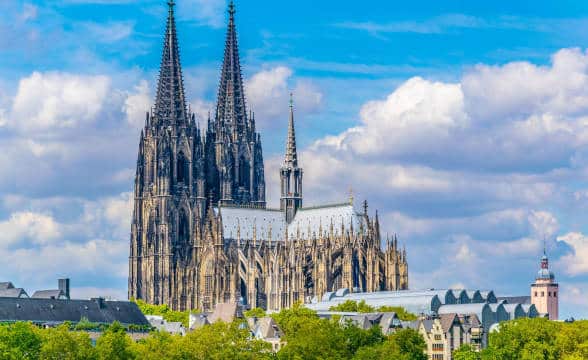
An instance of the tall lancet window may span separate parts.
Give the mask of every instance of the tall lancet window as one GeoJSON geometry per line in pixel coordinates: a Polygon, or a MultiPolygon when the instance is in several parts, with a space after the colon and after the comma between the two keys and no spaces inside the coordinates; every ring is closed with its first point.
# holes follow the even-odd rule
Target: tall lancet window
{"type": "Polygon", "coordinates": [[[178,230],[177,245],[176,243],[178,253],[181,259],[185,259],[189,251],[190,235],[189,218],[184,209],[183,208],[180,212],[178,220],[178,230]]]}
{"type": "Polygon", "coordinates": [[[239,182],[241,186],[248,189],[250,186],[250,168],[249,163],[245,157],[246,156],[242,156],[240,157],[239,166],[239,182]]]}
{"type": "Polygon", "coordinates": [[[189,173],[188,162],[183,152],[178,153],[177,166],[177,182],[186,184],[188,183],[189,173]]]}

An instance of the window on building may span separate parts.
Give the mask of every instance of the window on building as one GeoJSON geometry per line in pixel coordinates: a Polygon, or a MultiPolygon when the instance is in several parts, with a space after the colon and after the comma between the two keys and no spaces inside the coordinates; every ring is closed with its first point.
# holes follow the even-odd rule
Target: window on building
{"type": "Polygon", "coordinates": [[[557,297],[557,292],[554,292],[553,295],[555,297],[557,297]]]}
{"type": "Polygon", "coordinates": [[[535,290],[534,295],[536,298],[538,295],[538,294],[535,290]]]}
{"type": "Polygon", "coordinates": [[[441,335],[435,334],[437,335],[434,335],[435,340],[440,341],[442,339],[441,335]]]}
{"type": "Polygon", "coordinates": [[[550,292],[548,292],[548,297],[551,297],[552,295],[552,293],[550,292]]]}
{"type": "Polygon", "coordinates": [[[544,291],[541,292],[541,297],[544,297],[545,295],[544,291]]]}

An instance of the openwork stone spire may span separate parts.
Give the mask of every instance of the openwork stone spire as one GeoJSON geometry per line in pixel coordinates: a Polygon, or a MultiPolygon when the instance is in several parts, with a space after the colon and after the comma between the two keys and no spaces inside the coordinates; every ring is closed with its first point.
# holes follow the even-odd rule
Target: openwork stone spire
{"type": "Polygon", "coordinates": [[[298,167],[297,160],[296,140],[295,135],[293,101],[293,94],[290,94],[290,110],[288,130],[286,149],[285,160],[285,165],[293,167],[298,167]]]}
{"type": "Polygon", "coordinates": [[[235,6],[232,0],[228,9],[229,16],[229,20],[225,44],[224,57],[219,87],[216,119],[223,128],[231,134],[242,134],[246,128],[247,122],[247,116],[243,83],[242,78],[235,21],[235,6]]]}
{"type": "Polygon", "coordinates": [[[188,121],[183,83],[183,79],[181,67],[179,49],[176,32],[176,27],[174,15],[174,8],[175,2],[172,0],[168,2],[169,11],[163,49],[154,113],[158,125],[185,125],[188,121]]]}

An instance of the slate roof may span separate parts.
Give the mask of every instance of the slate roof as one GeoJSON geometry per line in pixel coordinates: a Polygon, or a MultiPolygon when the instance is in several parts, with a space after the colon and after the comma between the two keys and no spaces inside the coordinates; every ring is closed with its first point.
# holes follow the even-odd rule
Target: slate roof
{"type": "Polygon", "coordinates": [[[393,328],[400,326],[400,320],[395,312],[383,312],[379,324],[381,329],[384,334],[388,334],[389,330],[393,328]]]}
{"type": "Polygon", "coordinates": [[[228,323],[232,322],[236,318],[242,317],[240,306],[235,302],[230,302],[228,303],[218,303],[215,308],[212,314],[208,318],[208,322],[213,323],[218,321],[222,321],[228,323]]]}
{"type": "Polygon", "coordinates": [[[336,204],[317,207],[300,208],[290,224],[286,223],[284,213],[279,210],[227,206],[214,210],[221,213],[223,230],[223,238],[228,239],[238,239],[244,241],[253,239],[253,230],[256,229],[256,240],[283,241],[287,230],[289,238],[296,238],[298,231],[301,238],[310,238],[314,235],[318,236],[322,227],[323,233],[329,233],[331,222],[333,226],[333,231],[337,234],[351,230],[352,225],[355,232],[359,231],[360,225],[364,220],[362,215],[355,212],[351,204],[336,204]]]}
{"type": "Polygon", "coordinates": [[[0,290],[2,290],[14,288],[14,285],[10,282],[0,282],[0,290]]]}
{"type": "Polygon", "coordinates": [[[446,333],[450,330],[456,320],[456,318],[458,318],[456,313],[450,313],[446,314],[440,314],[439,319],[443,332],[446,333]]]}
{"type": "Polygon", "coordinates": [[[136,304],[128,301],[107,301],[97,299],[91,300],[63,300],[43,299],[21,298],[0,298],[0,322],[25,321],[30,321],[36,323],[59,323],[67,321],[73,322],[77,322],[86,317],[90,322],[99,323],[111,323],[115,321],[128,325],[132,324],[137,325],[149,325],[149,323],[136,304]]]}
{"type": "Polygon", "coordinates": [[[323,233],[329,233],[331,222],[333,225],[333,230],[336,235],[340,235],[343,227],[343,232],[350,231],[352,225],[354,232],[358,232],[363,221],[363,216],[357,213],[351,204],[343,204],[329,205],[311,208],[303,208],[298,211],[288,227],[289,238],[295,238],[299,229],[301,238],[311,238],[314,234],[319,235],[321,226],[323,233]]]}
{"type": "Polygon", "coordinates": [[[422,324],[424,328],[427,333],[430,333],[432,329],[434,324],[434,320],[428,319],[424,319],[426,320],[421,320],[421,324],[422,324]]]}
{"type": "Polygon", "coordinates": [[[256,241],[267,240],[275,241],[284,240],[286,225],[284,214],[278,210],[237,207],[221,207],[220,212],[222,218],[223,236],[226,239],[237,239],[239,234],[240,241],[253,240],[253,230],[256,229],[256,241]],[[268,239],[270,228],[271,230],[271,239],[268,239]]]}
{"type": "Polygon", "coordinates": [[[414,330],[418,330],[420,325],[421,320],[416,320],[412,321],[401,321],[402,328],[410,328],[414,330]]]}
{"type": "Polygon", "coordinates": [[[17,288],[11,287],[13,288],[0,289],[0,298],[27,298],[29,297],[25,290],[21,288],[17,288]]]}
{"type": "Polygon", "coordinates": [[[42,299],[66,299],[66,297],[63,291],[57,289],[55,290],[39,290],[34,293],[31,297],[31,298],[42,299]]]}
{"type": "Polygon", "coordinates": [[[462,314],[475,314],[478,318],[483,324],[488,325],[494,322],[494,314],[490,306],[486,303],[474,303],[472,304],[443,305],[439,308],[438,313],[441,314],[455,313],[462,314]],[[491,315],[491,318],[487,317],[491,315]]]}
{"type": "Polygon", "coordinates": [[[274,320],[270,317],[263,317],[258,319],[257,319],[252,323],[251,330],[257,338],[263,339],[280,338],[284,335],[282,331],[274,320]]]}
{"type": "Polygon", "coordinates": [[[156,328],[157,330],[166,332],[172,334],[176,334],[185,335],[186,331],[182,323],[180,322],[169,322],[163,319],[163,316],[155,315],[145,315],[146,318],[152,326],[156,328]]]}

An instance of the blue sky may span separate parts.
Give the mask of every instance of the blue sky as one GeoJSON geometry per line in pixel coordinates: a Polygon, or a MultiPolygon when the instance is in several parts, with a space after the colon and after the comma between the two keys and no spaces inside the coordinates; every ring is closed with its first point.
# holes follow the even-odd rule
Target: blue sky
{"type": "MultiPolygon", "coordinates": [[[[358,2],[301,0],[295,3],[238,0],[236,14],[248,103],[256,114],[263,141],[270,203],[277,204],[277,170],[283,153],[289,91],[295,93],[297,137],[305,174],[305,204],[344,201],[352,187],[357,200],[368,198],[372,211],[378,208],[384,233],[397,234],[408,250],[412,288],[459,286],[493,289],[500,294],[526,294],[536,272],[544,238],[562,292],[562,316],[588,317],[588,204],[588,3],[581,1],[497,1],[490,3],[467,1],[358,2]]],[[[7,260],[0,268],[0,277],[31,290],[53,286],[58,276],[70,276],[78,297],[102,294],[122,298],[126,291],[130,198],[139,131],[152,103],[167,9],[164,1],[102,0],[10,1],[0,3],[0,256],[7,260]]],[[[217,0],[177,0],[178,28],[187,94],[192,109],[201,119],[213,108],[224,42],[226,2],[217,0]]]]}

